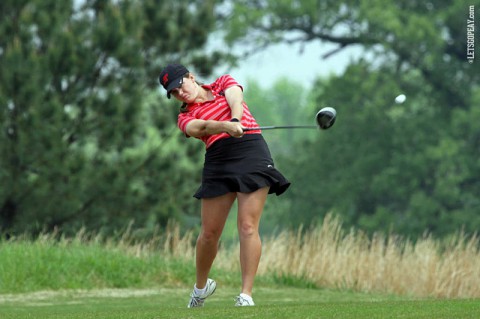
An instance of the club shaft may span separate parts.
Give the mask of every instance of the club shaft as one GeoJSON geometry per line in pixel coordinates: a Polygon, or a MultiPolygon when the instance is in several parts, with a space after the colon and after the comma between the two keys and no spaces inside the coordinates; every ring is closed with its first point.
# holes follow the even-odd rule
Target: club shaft
{"type": "Polygon", "coordinates": [[[312,125],[290,125],[288,126],[264,126],[252,128],[244,128],[244,131],[261,130],[281,129],[305,129],[318,128],[318,126],[312,125]]]}

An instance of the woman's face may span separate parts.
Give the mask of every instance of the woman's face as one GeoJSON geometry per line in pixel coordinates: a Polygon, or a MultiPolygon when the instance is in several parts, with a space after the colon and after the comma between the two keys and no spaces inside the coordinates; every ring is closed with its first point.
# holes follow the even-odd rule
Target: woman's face
{"type": "Polygon", "coordinates": [[[194,76],[191,73],[188,77],[184,77],[182,85],[178,88],[174,89],[170,92],[177,100],[187,103],[193,103],[196,99],[199,93],[199,86],[196,84],[194,76]]]}

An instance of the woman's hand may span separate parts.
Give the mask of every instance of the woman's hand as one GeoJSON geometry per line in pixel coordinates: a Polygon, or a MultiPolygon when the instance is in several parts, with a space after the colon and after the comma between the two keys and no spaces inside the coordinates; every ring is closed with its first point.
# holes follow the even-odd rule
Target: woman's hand
{"type": "Polygon", "coordinates": [[[239,138],[243,136],[244,135],[244,131],[242,125],[238,122],[228,122],[228,128],[227,133],[233,137],[239,138]]]}

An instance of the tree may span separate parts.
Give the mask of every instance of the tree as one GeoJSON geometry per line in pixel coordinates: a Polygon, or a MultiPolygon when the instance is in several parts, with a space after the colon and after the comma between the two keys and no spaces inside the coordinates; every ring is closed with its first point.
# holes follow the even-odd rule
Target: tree
{"type": "Polygon", "coordinates": [[[103,229],[110,232],[134,219],[139,227],[153,227],[193,211],[193,202],[184,203],[185,186],[194,180],[198,147],[180,141],[181,134],[173,132],[177,111],[154,91],[158,91],[157,75],[162,65],[169,61],[181,58],[183,63],[195,65],[208,74],[214,64],[221,63],[222,56],[216,53],[203,54],[202,49],[207,40],[209,31],[215,26],[215,1],[138,1],[88,0],[83,2],[47,0],[29,1],[1,1],[0,8],[4,18],[0,24],[0,100],[1,110],[0,159],[0,230],[13,232],[51,230],[57,227],[64,231],[74,231],[82,226],[92,229],[103,229]]]}

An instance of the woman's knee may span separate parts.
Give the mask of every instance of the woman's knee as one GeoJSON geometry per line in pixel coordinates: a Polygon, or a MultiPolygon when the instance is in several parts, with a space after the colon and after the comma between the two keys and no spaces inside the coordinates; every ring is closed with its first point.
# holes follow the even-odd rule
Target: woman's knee
{"type": "Polygon", "coordinates": [[[257,225],[254,223],[247,221],[239,221],[238,224],[238,228],[239,236],[241,236],[243,238],[250,237],[258,234],[258,225],[257,225]]]}
{"type": "Polygon", "coordinates": [[[209,243],[215,243],[219,241],[221,235],[221,231],[220,230],[212,229],[207,229],[209,230],[203,229],[200,233],[198,240],[209,243]]]}

